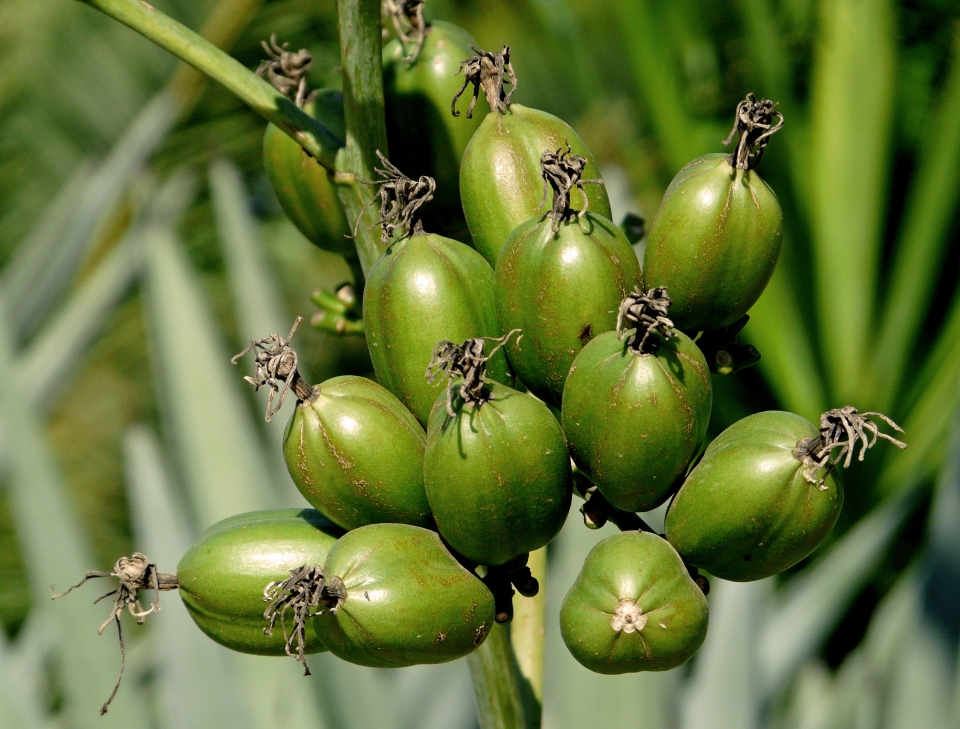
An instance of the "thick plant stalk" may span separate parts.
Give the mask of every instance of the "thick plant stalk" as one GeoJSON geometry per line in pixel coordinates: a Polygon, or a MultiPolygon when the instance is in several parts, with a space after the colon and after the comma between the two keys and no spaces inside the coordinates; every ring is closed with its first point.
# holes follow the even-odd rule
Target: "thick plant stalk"
{"type": "Polygon", "coordinates": [[[533,577],[539,581],[540,589],[537,595],[530,598],[518,596],[514,598],[514,617],[510,627],[511,642],[519,673],[521,695],[528,729],[539,729],[542,722],[542,706],[544,667],[545,610],[546,606],[546,546],[531,553],[527,564],[533,577]]]}
{"type": "Polygon", "coordinates": [[[496,623],[483,644],[468,657],[477,705],[480,729],[526,729],[523,704],[508,630],[505,626],[496,623]]]}

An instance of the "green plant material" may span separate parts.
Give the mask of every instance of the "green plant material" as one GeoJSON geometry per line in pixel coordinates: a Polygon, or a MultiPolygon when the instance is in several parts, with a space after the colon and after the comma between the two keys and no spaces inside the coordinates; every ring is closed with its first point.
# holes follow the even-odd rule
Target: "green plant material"
{"type": "MultiPolygon", "coordinates": [[[[542,214],[545,197],[540,165],[543,152],[560,152],[569,144],[573,153],[586,159],[587,163],[582,172],[583,180],[600,178],[599,168],[586,145],[573,129],[562,120],[550,114],[511,103],[506,113],[490,112],[471,139],[463,155],[460,171],[460,189],[464,213],[476,248],[492,265],[496,265],[500,251],[516,226],[542,214]]],[[[586,190],[587,210],[608,219],[612,217],[607,193],[603,185],[591,185],[586,190]]]]}
{"type": "Polygon", "coordinates": [[[444,393],[436,400],[427,431],[427,444],[424,467],[427,496],[439,530],[455,551],[482,565],[499,565],[547,544],[560,530],[568,512],[572,494],[569,456],[564,437],[556,418],[541,401],[495,382],[482,386],[481,400],[465,401],[461,395],[450,405],[444,393]]]}
{"type": "Polygon", "coordinates": [[[624,297],[641,285],[641,274],[638,260],[622,231],[605,218],[588,212],[584,216],[555,222],[550,214],[526,221],[514,230],[503,245],[496,267],[496,307],[498,319],[504,331],[519,329],[523,332],[522,340],[507,342],[507,356],[517,376],[538,397],[559,407],[568,373],[577,355],[594,337],[617,328],[617,309],[624,297]]]}
{"type": "Polygon", "coordinates": [[[820,37],[812,79],[809,156],[813,254],[817,291],[817,312],[831,389],[835,397],[848,401],[861,393],[876,298],[890,157],[887,153],[893,113],[896,20],[890,1],[862,3],[857,0],[842,0],[824,7],[821,18],[820,37]],[[839,108],[856,108],[856,115],[837,115],[839,108]]]}
{"type": "Polygon", "coordinates": [[[802,440],[818,438],[817,428],[801,416],[773,411],[750,415],[727,429],[710,444],[698,465],[687,478],[668,510],[665,526],[667,538],[687,562],[726,580],[751,581],[781,572],[804,558],[826,538],[839,516],[843,501],[843,487],[838,475],[829,468],[824,472],[801,461],[795,453],[803,447],[802,440]]]}
{"type": "Polygon", "coordinates": [[[480,729],[528,729],[519,688],[517,670],[511,649],[509,632],[505,626],[495,624],[483,644],[467,657],[473,682],[480,729]]]}
{"type": "Polygon", "coordinates": [[[773,190],[753,171],[735,168],[727,155],[709,154],[691,162],[674,178],[652,223],[644,255],[644,281],[648,287],[666,286],[673,302],[669,315],[678,328],[688,331],[720,329],[731,325],[747,312],[758,299],[772,276],[779,256],[781,244],[782,211],[773,190]]]}
{"type": "Polygon", "coordinates": [[[435,532],[409,525],[377,524],[362,527],[347,533],[331,549],[324,566],[326,584],[339,579],[344,593],[342,602],[315,618],[318,633],[331,652],[345,660],[368,666],[398,667],[421,663],[440,663],[456,659],[473,651],[483,642],[494,623],[493,596],[479,579],[456,561],[435,532]]]}
{"type": "MultiPolygon", "coordinates": [[[[410,409],[422,424],[426,425],[435,399],[444,389],[444,382],[428,382],[424,375],[434,350],[440,341],[460,342],[472,337],[498,337],[502,332],[496,317],[494,297],[494,273],[490,266],[476,251],[454,240],[431,234],[421,234],[396,242],[370,271],[363,298],[363,319],[367,343],[378,380],[410,409]]],[[[506,356],[500,351],[489,364],[489,377],[500,382],[511,383],[506,356]]]]}
{"type": "Polygon", "coordinates": [[[545,619],[546,597],[547,548],[543,547],[530,553],[527,564],[532,576],[539,584],[539,590],[535,596],[527,597],[522,595],[514,597],[514,616],[510,626],[510,640],[516,662],[525,715],[529,729],[538,729],[542,722],[545,641],[546,625],[545,619]]]}
{"type": "Polygon", "coordinates": [[[683,664],[697,652],[707,633],[708,611],[705,595],[691,578],[683,562],[670,544],[657,535],[632,530],[608,537],[595,546],[587,556],[580,574],[564,600],[560,618],[561,635],[574,657],[589,669],[606,675],[647,670],[667,670],[683,664]]]}
{"type": "Polygon", "coordinates": [[[377,383],[361,377],[343,376],[328,380],[315,388],[312,398],[299,403],[285,431],[284,453],[289,471],[305,499],[333,522],[348,530],[368,524],[386,522],[410,524],[427,528],[434,526],[424,487],[423,468],[425,434],[418,421],[396,397],[377,383]]]}
{"type": "Polygon", "coordinates": [[[196,625],[211,639],[233,650],[260,655],[293,656],[319,652],[326,648],[315,632],[316,622],[308,620],[301,639],[293,610],[288,614],[278,609],[276,624],[271,621],[268,634],[264,610],[267,584],[284,582],[303,566],[321,565],[342,531],[329,523],[320,513],[310,509],[288,509],[247,513],[228,518],[208,528],[183,556],[177,568],[181,597],[196,625]]]}
{"type": "MultiPolygon", "coordinates": [[[[657,348],[637,351],[616,332],[606,332],[591,342],[575,360],[563,394],[563,424],[573,459],[613,506],[632,512],[650,510],[660,505],[678,487],[695,456],[700,452],[707,432],[713,400],[710,371],[698,347],[680,331],[670,330],[670,337],[654,334],[657,348]]],[[[635,329],[623,334],[638,338],[635,329]]]]}
{"type": "MultiPolygon", "coordinates": [[[[7,642],[5,634],[0,630],[0,675],[4,676],[0,684],[0,701],[5,710],[0,713],[0,729],[51,729],[55,725],[46,714],[40,700],[40,691],[41,681],[39,661],[36,660],[38,646],[34,644],[31,653],[16,649],[7,642]]],[[[50,646],[41,646],[46,650],[50,646]]],[[[29,637],[41,637],[33,635],[29,637]]]]}

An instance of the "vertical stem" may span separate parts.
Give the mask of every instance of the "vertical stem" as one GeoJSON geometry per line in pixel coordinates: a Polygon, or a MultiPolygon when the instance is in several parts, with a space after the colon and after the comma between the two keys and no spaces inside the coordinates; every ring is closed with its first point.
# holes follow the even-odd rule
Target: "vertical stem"
{"type": "Polygon", "coordinates": [[[519,672],[520,690],[527,722],[528,729],[540,729],[542,718],[542,706],[546,594],[546,547],[530,553],[528,564],[532,574],[539,582],[540,589],[537,595],[531,598],[517,596],[514,600],[514,617],[510,627],[510,636],[514,654],[519,672]]]}
{"type": "Polygon", "coordinates": [[[524,711],[508,629],[504,626],[497,624],[493,628],[484,643],[467,658],[474,686],[480,729],[525,729],[524,711]]]}
{"type": "Polygon", "coordinates": [[[381,0],[338,0],[339,25],[346,133],[346,145],[338,155],[336,164],[338,193],[350,221],[359,222],[355,241],[361,266],[365,275],[381,253],[379,219],[374,205],[360,213],[373,199],[373,188],[357,180],[371,181],[376,179],[377,151],[388,154],[387,147],[382,70],[381,0]]]}

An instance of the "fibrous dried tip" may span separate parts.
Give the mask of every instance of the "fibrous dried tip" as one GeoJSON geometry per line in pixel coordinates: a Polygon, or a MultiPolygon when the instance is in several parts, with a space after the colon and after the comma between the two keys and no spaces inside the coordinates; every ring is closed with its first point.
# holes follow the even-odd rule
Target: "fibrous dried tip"
{"type": "Polygon", "coordinates": [[[587,162],[585,157],[572,153],[570,145],[566,141],[566,151],[561,147],[555,151],[547,150],[542,153],[540,163],[543,182],[543,196],[538,209],[543,208],[546,203],[549,188],[553,190],[553,205],[549,215],[553,221],[552,230],[556,233],[561,222],[574,216],[581,220],[588,210],[588,199],[583,184],[604,184],[603,179],[582,179],[587,162]],[[575,189],[579,190],[584,205],[578,212],[572,209],[570,203],[571,192],[575,189]]]}
{"type": "Polygon", "coordinates": [[[782,127],[784,119],[782,113],[775,108],[779,105],[768,99],[757,101],[753,93],[748,93],[745,99],[737,105],[734,125],[728,137],[723,143],[726,147],[730,145],[735,135],[740,134],[737,148],[731,156],[731,162],[736,169],[746,170],[759,164],[770,137],[782,127]]]}
{"type": "Polygon", "coordinates": [[[460,68],[455,75],[464,74],[464,84],[451,101],[451,112],[455,118],[461,114],[456,108],[457,102],[469,84],[474,84],[473,95],[466,113],[466,118],[471,118],[481,89],[484,93],[491,110],[503,114],[508,111],[513,93],[517,90],[517,79],[510,61],[510,47],[506,44],[500,52],[487,52],[471,46],[476,55],[460,62],[460,68]],[[510,92],[504,92],[504,83],[510,84],[510,92]]]}
{"type": "Polygon", "coordinates": [[[520,333],[517,339],[518,344],[522,336],[521,329],[515,329],[500,337],[481,337],[469,339],[458,345],[449,341],[440,341],[434,351],[425,375],[430,385],[442,376],[446,377],[447,411],[451,418],[456,416],[453,407],[454,380],[459,377],[462,381],[458,389],[459,394],[465,403],[473,403],[480,404],[490,399],[491,395],[484,387],[486,368],[486,364],[507,342],[512,335],[520,333]],[[492,350],[485,353],[486,342],[496,343],[492,350]]]}
{"type": "Polygon", "coordinates": [[[266,422],[270,422],[272,416],[282,408],[284,398],[287,391],[293,389],[299,401],[306,401],[313,397],[314,389],[300,375],[297,368],[298,356],[290,343],[302,318],[298,315],[286,339],[276,332],[264,339],[252,340],[246,348],[231,359],[231,363],[235,364],[250,351],[255,351],[255,377],[243,376],[245,380],[254,386],[257,391],[261,385],[270,387],[265,416],[266,422]],[[278,391],[280,395],[277,403],[274,407],[274,396],[278,391]]]}
{"type": "Polygon", "coordinates": [[[676,337],[672,320],[667,317],[668,309],[672,302],[665,287],[651,288],[645,295],[638,289],[623,299],[619,310],[617,322],[618,337],[623,340],[630,329],[636,329],[628,341],[628,346],[638,354],[654,353],[659,345],[658,337],[652,336],[655,331],[664,338],[676,337]]]}
{"type": "Polygon", "coordinates": [[[881,437],[902,449],[907,447],[905,443],[888,434],[880,432],[878,425],[869,418],[878,418],[901,434],[905,432],[892,419],[880,413],[874,412],[859,413],[853,405],[828,411],[821,416],[818,436],[801,439],[793,453],[803,463],[808,466],[802,473],[808,482],[818,485],[819,490],[826,490],[825,479],[842,459],[844,469],[851,465],[855,448],[858,442],[862,443],[858,460],[863,461],[867,450],[873,447],[881,437]],[[817,478],[817,471],[823,468],[827,469],[817,478]]]}
{"type": "Polygon", "coordinates": [[[380,203],[379,220],[374,225],[382,225],[381,240],[384,246],[390,245],[393,235],[398,231],[403,231],[397,241],[423,232],[423,227],[419,217],[420,208],[433,199],[436,187],[434,179],[428,176],[422,176],[415,181],[408,177],[389,161],[378,149],[377,154],[384,167],[374,169],[383,179],[374,181],[357,180],[363,184],[378,186],[377,194],[362,210],[351,238],[356,238],[363,212],[379,199],[380,203]]]}
{"type": "Polygon", "coordinates": [[[414,50],[402,59],[412,64],[418,57],[424,44],[426,30],[426,25],[423,15],[423,7],[426,0],[382,0],[382,12],[390,18],[397,34],[402,43],[415,43],[414,50]]]}
{"type": "Polygon", "coordinates": [[[277,36],[273,32],[269,42],[261,41],[262,46],[269,57],[262,61],[256,71],[257,75],[265,77],[273,87],[296,104],[301,109],[315,97],[316,92],[308,92],[306,77],[312,64],[312,55],[304,48],[294,53],[288,50],[289,43],[278,45],[277,36]]]}
{"type": "Polygon", "coordinates": [[[148,615],[160,611],[160,592],[166,590],[175,590],[179,587],[176,575],[160,573],[155,565],[142,553],[136,552],[129,557],[121,557],[115,564],[112,572],[98,571],[88,571],[82,580],[63,593],[52,595],[52,599],[60,598],[94,578],[116,577],[120,582],[120,587],[101,596],[94,601],[95,604],[110,596],[115,596],[112,608],[109,616],[98,629],[98,634],[102,634],[111,621],[115,622],[117,627],[121,654],[121,667],[114,689],[99,711],[101,715],[106,713],[120,686],[125,665],[125,649],[120,616],[124,609],[136,618],[138,624],[142,624],[148,615]],[[155,593],[154,603],[147,609],[143,608],[138,596],[139,590],[152,589],[155,593]]]}
{"type": "Polygon", "coordinates": [[[346,598],[346,591],[341,579],[335,576],[326,581],[320,565],[303,566],[289,571],[289,577],[285,580],[271,582],[265,586],[262,601],[269,603],[263,617],[270,622],[263,630],[265,635],[272,635],[276,620],[280,619],[285,641],[285,651],[287,655],[296,658],[304,667],[304,675],[311,675],[305,656],[305,628],[307,619],[326,611],[336,613],[346,598]],[[288,634],[285,623],[287,610],[293,610],[294,630],[288,634]],[[291,648],[296,641],[296,652],[291,648]]]}

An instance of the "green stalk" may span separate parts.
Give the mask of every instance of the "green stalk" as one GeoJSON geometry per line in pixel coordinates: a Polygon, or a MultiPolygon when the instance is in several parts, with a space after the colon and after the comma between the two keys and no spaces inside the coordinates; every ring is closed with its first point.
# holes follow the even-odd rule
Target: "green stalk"
{"type": "Polygon", "coordinates": [[[131,28],[219,83],[267,120],[278,126],[328,169],[334,169],[340,142],[319,122],[304,112],[265,81],[201,36],[146,3],[135,0],[81,0],[131,28]]]}
{"type": "Polygon", "coordinates": [[[511,643],[519,672],[520,690],[528,729],[539,729],[542,722],[542,711],[546,593],[546,547],[530,552],[528,563],[531,573],[539,582],[540,590],[536,596],[529,598],[518,596],[514,598],[514,617],[510,627],[511,643]]]}
{"type": "Polygon", "coordinates": [[[526,729],[523,706],[508,629],[504,625],[495,624],[483,644],[467,658],[474,686],[480,729],[526,729]]]}

